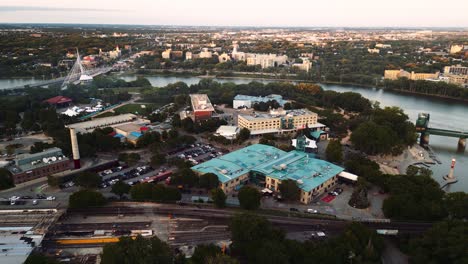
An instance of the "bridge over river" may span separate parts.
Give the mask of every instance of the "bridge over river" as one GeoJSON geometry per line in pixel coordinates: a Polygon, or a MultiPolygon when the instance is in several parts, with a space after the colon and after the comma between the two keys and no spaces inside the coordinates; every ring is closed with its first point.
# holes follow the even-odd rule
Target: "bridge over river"
{"type": "Polygon", "coordinates": [[[452,130],[437,128],[429,127],[430,115],[429,113],[420,113],[416,122],[416,130],[420,135],[420,144],[423,146],[427,146],[429,143],[429,139],[430,135],[435,135],[439,136],[452,137],[459,138],[458,145],[458,151],[463,152],[466,146],[466,140],[468,137],[468,131],[464,131],[452,130]]]}

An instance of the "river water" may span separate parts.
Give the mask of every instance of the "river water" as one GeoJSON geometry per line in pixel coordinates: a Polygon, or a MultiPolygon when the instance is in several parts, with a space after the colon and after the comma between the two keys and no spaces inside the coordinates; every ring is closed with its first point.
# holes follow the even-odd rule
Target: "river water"
{"type": "MultiPolygon", "coordinates": [[[[340,92],[351,91],[359,93],[370,100],[379,101],[382,107],[387,106],[397,106],[405,110],[411,120],[415,121],[419,112],[426,112],[431,114],[430,126],[440,128],[468,131],[468,105],[444,100],[413,95],[403,94],[378,89],[364,88],[353,86],[327,85],[321,85],[325,90],[332,90],[340,92]]],[[[435,136],[430,136],[430,145],[434,150],[442,164],[430,167],[434,173],[434,177],[439,183],[443,184],[444,180],[441,178],[448,173],[451,159],[456,157],[457,163],[455,170],[455,176],[459,179],[458,183],[446,187],[446,190],[451,192],[458,191],[463,191],[468,192],[468,150],[464,153],[456,153],[458,139],[454,138],[435,136]]],[[[149,76],[147,78],[153,86],[162,87],[168,84],[180,81],[187,83],[189,85],[198,83],[202,78],[198,77],[149,76]]],[[[17,79],[5,80],[0,80],[0,89],[6,89],[13,86],[28,84],[35,80],[29,79],[17,79]]],[[[246,79],[216,79],[220,82],[232,82],[238,84],[250,83],[252,79],[244,78],[246,79]]],[[[119,77],[127,81],[137,80],[135,75],[119,75],[119,77]]],[[[271,80],[255,80],[265,83],[271,82],[271,80]]]]}

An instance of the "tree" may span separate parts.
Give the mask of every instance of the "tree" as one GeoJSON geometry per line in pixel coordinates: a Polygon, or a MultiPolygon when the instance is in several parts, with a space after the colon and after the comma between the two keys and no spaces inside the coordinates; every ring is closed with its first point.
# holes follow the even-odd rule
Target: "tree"
{"type": "Polygon", "coordinates": [[[106,203],[106,199],[104,197],[100,192],[98,192],[91,190],[86,189],[75,192],[69,198],[69,207],[72,208],[84,208],[100,206],[104,205],[106,203]]]}
{"type": "Polygon", "coordinates": [[[24,263],[25,264],[58,264],[59,262],[55,260],[40,253],[36,252],[32,252],[28,257],[24,263]]]}
{"type": "Polygon", "coordinates": [[[221,254],[221,248],[213,244],[209,244],[207,245],[198,245],[195,249],[194,253],[190,259],[194,264],[206,264],[208,260],[221,254]]]}
{"type": "Polygon", "coordinates": [[[468,193],[462,192],[456,192],[452,193],[446,193],[444,199],[444,203],[447,210],[449,216],[453,218],[462,219],[467,219],[468,217],[468,193]]]}
{"type": "Polygon", "coordinates": [[[150,162],[152,166],[156,166],[156,167],[161,165],[165,163],[166,163],[166,155],[159,153],[155,153],[151,158],[150,162]]]}
{"type": "Polygon", "coordinates": [[[171,249],[168,244],[160,240],[158,237],[144,238],[139,234],[135,239],[128,237],[121,237],[117,243],[113,244],[106,244],[103,249],[101,264],[143,264],[147,263],[164,264],[173,264],[175,256],[173,254],[171,249]]]}
{"type": "Polygon", "coordinates": [[[171,179],[171,183],[175,185],[181,185],[185,186],[189,188],[195,187],[198,184],[199,178],[190,168],[183,168],[177,172],[171,179]]]}
{"type": "Polygon", "coordinates": [[[120,199],[122,199],[122,197],[124,194],[128,194],[130,190],[131,186],[123,181],[119,180],[121,181],[117,181],[113,186],[112,184],[111,192],[119,196],[120,199]]]}
{"type": "MultiPolygon", "coordinates": [[[[272,241],[278,246],[276,251],[282,251],[279,244],[284,241],[285,237],[284,232],[272,226],[270,222],[264,217],[252,214],[239,214],[232,217],[229,226],[231,233],[232,243],[231,248],[233,252],[237,252],[247,257],[249,263],[268,263],[263,261],[259,262],[259,254],[263,249],[263,244],[272,241]]],[[[272,263],[286,263],[288,262],[279,262],[275,261],[272,263]]],[[[277,261],[285,260],[282,257],[277,261]]],[[[268,258],[268,255],[263,257],[268,258]]],[[[285,252],[279,252],[282,254],[285,252]]]]}
{"type": "Polygon", "coordinates": [[[11,188],[15,186],[13,182],[12,175],[7,169],[1,168],[0,169],[0,190],[11,188]]]}
{"type": "Polygon", "coordinates": [[[211,190],[211,197],[215,206],[218,208],[224,208],[226,205],[226,201],[227,197],[223,190],[220,188],[216,188],[211,190]]]}
{"type": "Polygon", "coordinates": [[[283,180],[279,186],[279,190],[282,196],[285,200],[292,201],[299,201],[300,197],[300,193],[301,191],[297,184],[297,182],[293,180],[289,179],[285,180],[283,180]]]}
{"type": "Polygon", "coordinates": [[[251,134],[249,129],[245,128],[242,128],[239,132],[239,136],[238,134],[237,138],[239,142],[243,142],[249,139],[251,134]]]}
{"type": "Polygon", "coordinates": [[[343,152],[341,143],[337,140],[330,140],[330,141],[326,149],[326,156],[329,161],[337,163],[341,163],[343,158],[343,152]]]}
{"type": "Polygon", "coordinates": [[[468,263],[468,256],[467,252],[468,248],[468,242],[466,234],[468,234],[468,224],[463,221],[443,221],[432,226],[423,236],[412,239],[409,244],[409,254],[411,257],[411,263],[423,264],[424,263],[468,263]]]}
{"type": "Polygon", "coordinates": [[[428,221],[439,220],[446,216],[446,212],[443,200],[444,196],[444,192],[440,188],[439,184],[431,177],[423,176],[392,175],[385,177],[384,183],[387,187],[391,194],[388,198],[384,200],[382,208],[386,217],[402,220],[415,220],[428,221]]]}
{"type": "Polygon", "coordinates": [[[367,183],[365,179],[360,177],[358,180],[357,186],[355,187],[348,203],[351,206],[356,208],[363,209],[369,207],[370,203],[369,203],[367,195],[368,195],[367,190],[367,183]]]}
{"type": "Polygon", "coordinates": [[[261,194],[256,188],[248,186],[243,186],[240,190],[238,196],[240,207],[247,210],[255,210],[259,208],[260,206],[261,194]]]}
{"type": "Polygon", "coordinates": [[[152,190],[153,185],[149,183],[143,183],[141,184],[137,184],[132,186],[130,190],[130,194],[133,200],[142,201],[146,200],[150,200],[152,197],[152,190]]]}
{"type": "Polygon", "coordinates": [[[370,121],[371,122],[365,122],[359,125],[352,133],[350,138],[354,145],[357,149],[371,155],[380,154],[386,154],[391,153],[395,144],[399,140],[395,132],[387,127],[382,126],[370,121]]]}
{"type": "Polygon", "coordinates": [[[55,177],[51,175],[48,175],[47,178],[47,184],[52,187],[56,187],[59,186],[60,182],[59,178],[55,177]]]}
{"type": "Polygon", "coordinates": [[[205,173],[199,177],[199,187],[202,188],[209,190],[216,188],[220,185],[220,182],[217,175],[213,173],[205,173]]]}
{"type": "Polygon", "coordinates": [[[97,188],[102,181],[101,177],[95,173],[91,172],[82,172],[76,177],[75,181],[76,185],[80,186],[84,188],[97,188]]]}

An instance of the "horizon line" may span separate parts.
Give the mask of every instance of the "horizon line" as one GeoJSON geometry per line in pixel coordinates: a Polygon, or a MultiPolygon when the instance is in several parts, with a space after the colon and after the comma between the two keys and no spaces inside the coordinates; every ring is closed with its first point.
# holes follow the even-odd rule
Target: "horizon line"
{"type": "Polygon", "coordinates": [[[196,25],[172,24],[139,24],[117,23],[91,23],[81,22],[77,23],[63,22],[1,22],[0,20],[0,25],[67,25],[110,26],[146,26],[169,27],[193,27],[216,28],[344,28],[342,29],[349,28],[376,29],[392,28],[393,29],[464,29],[468,30],[468,26],[371,26],[373,27],[367,26],[303,26],[293,25],[289,26],[283,25],[272,26],[254,25],[204,25],[200,24],[196,25]]]}

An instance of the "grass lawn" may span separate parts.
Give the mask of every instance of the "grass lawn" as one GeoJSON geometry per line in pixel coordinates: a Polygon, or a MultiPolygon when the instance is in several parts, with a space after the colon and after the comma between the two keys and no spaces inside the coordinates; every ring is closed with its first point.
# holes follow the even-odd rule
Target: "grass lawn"
{"type": "Polygon", "coordinates": [[[156,109],[159,106],[155,104],[128,104],[123,106],[122,106],[115,109],[114,110],[116,113],[121,114],[130,113],[134,114],[136,113],[141,114],[149,112],[147,111],[152,111],[156,109]]]}

